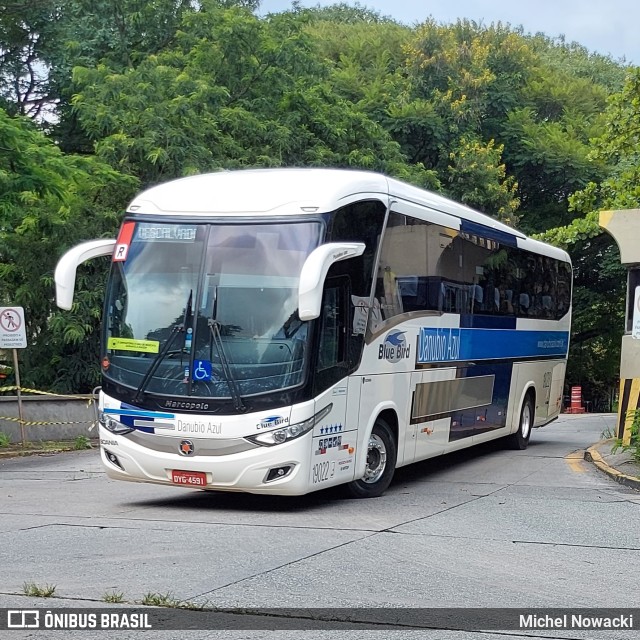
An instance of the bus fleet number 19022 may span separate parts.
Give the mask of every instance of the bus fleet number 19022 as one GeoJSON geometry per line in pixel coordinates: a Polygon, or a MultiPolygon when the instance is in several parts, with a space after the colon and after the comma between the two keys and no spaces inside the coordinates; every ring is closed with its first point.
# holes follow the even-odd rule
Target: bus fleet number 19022
{"type": "Polygon", "coordinates": [[[315,484],[327,481],[334,476],[335,472],[335,462],[330,462],[327,461],[319,463],[313,465],[312,474],[312,482],[315,484]]]}

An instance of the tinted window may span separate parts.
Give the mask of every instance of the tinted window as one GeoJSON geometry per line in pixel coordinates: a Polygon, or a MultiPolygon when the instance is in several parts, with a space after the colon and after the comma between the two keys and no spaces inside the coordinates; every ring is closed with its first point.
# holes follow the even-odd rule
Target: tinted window
{"type": "Polygon", "coordinates": [[[571,292],[571,268],[569,264],[503,244],[495,239],[461,232],[391,212],[383,240],[376,283],[375,312],[370,321],[370,329],[375,332],[380,323],[395,316],[412,312],[430,312],[527,317],[542,319],[559,319],[568,311],[571,292]]]}

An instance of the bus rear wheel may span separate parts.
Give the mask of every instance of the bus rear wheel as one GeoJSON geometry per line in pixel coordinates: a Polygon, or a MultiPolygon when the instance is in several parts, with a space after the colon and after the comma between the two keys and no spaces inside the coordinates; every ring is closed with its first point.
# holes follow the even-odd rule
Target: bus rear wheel
{"type": "Polygon", "coordinates": [[[380,496],[388,487],[394,475],[397,453],[397,445],[393,431],[387,422],[382,418],[378,418],[370,435],[367,450],[367,458],[364,477],[346,485],[348,494],[356,498],[370,498],[380,496]]]}
{"type": "Polygon", "coordinates": [[[522,450],[526,449],[528,445],[534,420],[534,414],[533,399],[531,393],[527,393],[521,410],[518,430],[514,433],[507,437],[507,443],[510,449],[522,450]]]}

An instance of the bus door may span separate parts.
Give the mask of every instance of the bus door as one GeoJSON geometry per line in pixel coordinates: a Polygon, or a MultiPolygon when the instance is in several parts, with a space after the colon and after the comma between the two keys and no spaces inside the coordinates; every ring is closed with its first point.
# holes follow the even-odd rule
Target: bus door
{"type": "MultiPolygon", "coordinates": [[[[310,484],[314,489],[350,481],[354,478],[356,440],[358,423],[356,410],[348,412],[348,408],[353,406],[351,400],[354,390],[350,388],[348,375],[349,365],[349,320],[349,283],[347,277],[339,276],[326,279],[321,310],[314,376],[315,380],[316,412],[331,404],[331,412],[315,426],[311,459],[310,484]]],[[[356,409],[358,398],[356,388],[355,395],[356,409]]]]}

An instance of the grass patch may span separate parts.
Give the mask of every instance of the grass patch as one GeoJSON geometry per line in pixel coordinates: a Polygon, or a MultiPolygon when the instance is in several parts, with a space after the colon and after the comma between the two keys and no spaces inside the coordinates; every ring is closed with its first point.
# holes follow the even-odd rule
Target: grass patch
{"type": "Polygon", "coordinates": [[[115,592],[106,592],[103,596],[103,601],[109,603],[120,603],[124,602],[124,593],[120,592],[121,593],[115,592]]]}
{"type": "Polygon", "coordinates": [[[615,436],[615,432],[613,428],[609,427],[607,427],[602,431],[601,436],[602,439],[610,439],[614,437],[615,436]]]}
{"type": "Polygon", "coordinates": [[[7,448],[9,447],[11,443],[10,438],[6,433],[2,432],[0,432],[0,448],[7,448]]]}
{"type": "Polygon", "coordinates": [[[47,584],[43,586],[40,586],[33,582],[25,582],[23,585],[23,593],[28,596],[45,598],[53,596],[56,590],[56,586],[47,584]]]}
{"type": "Polygon", "coordinates": [[[161,594],[153,592],[150,592],[145,594],[141,602],[141,604],[148,606],[152,606],[172,608],[194,610],[204,610],[207,604],[198,604],[193,602],[178,600],[171,593],[161,594]]]}
{"type": "Polygon", "coordinates": [[[92,448],[91,442],[87,436],[83,435],[78,435],[74,441],[74,445],[73,446],[74,450],[83,450],[92,448]]]}
{"type": "Polygon", "coordinates": [[[616,439],[612,448],[612,453],[615,453],[619,450],[623,452],[629,452],[635,462],[640,462],[640,410],[629,410],[627,413],[627,419],[631,418],[633,420],[631,425],[629,442],[625,443],[622,438],[616,438],[616,439]]]}
{"type": "Polygon", "coordinates": [[[176,599],[171,593],[161,594],[153,592],[149,592],[143,596],[142,603],[143,605],[152,606],[176,608],[180,608],[181,601],[176,599]]]}

